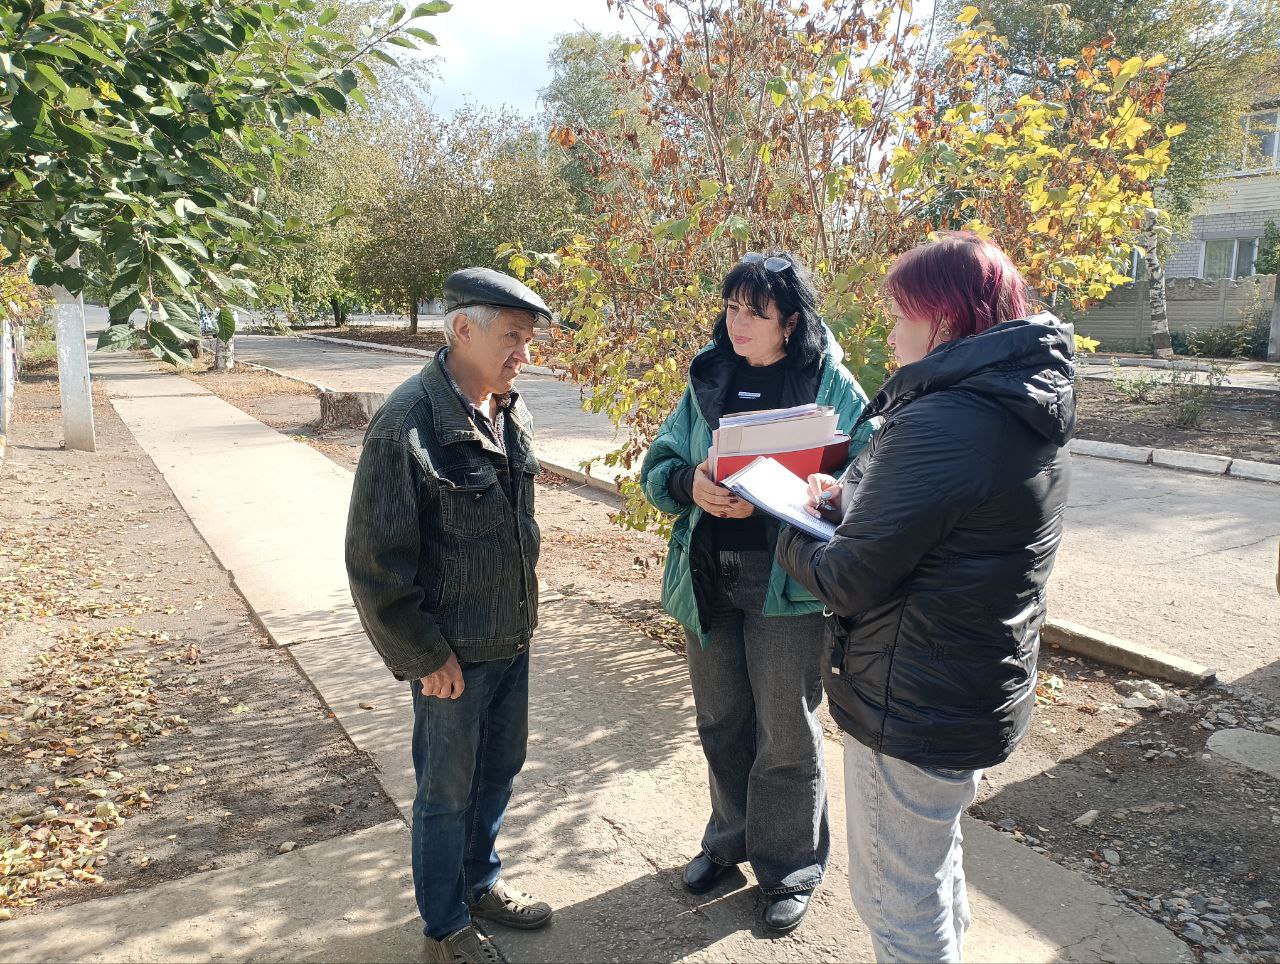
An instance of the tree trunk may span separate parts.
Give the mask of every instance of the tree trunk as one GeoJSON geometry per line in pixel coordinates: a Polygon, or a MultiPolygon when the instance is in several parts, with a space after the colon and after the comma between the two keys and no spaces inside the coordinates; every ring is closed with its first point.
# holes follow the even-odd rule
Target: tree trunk
{"type": "Polygon", "coordinates": [[[345,322],[346,313],[340,301],[336,297],[330,299],[330,303],[333,314],[335,326],[342,327],[345,322]]]}
{"type": "MultiPolygon", "coordinates": [[[[1280,361],[1280,274],[1276,280],[1275,296],[1272,308],[1269,340],[1266,357],[1268,361],[1280,361]]],[[[1278,585],[1278,591],[1280,591],[1280,571],[1277,575],[1278,585]]]]}
{"type": "Polygon", "coordinates": [[[215,349],[214,366],[215,370],[225,371],[233,369],[235,364],[234,357],[234,338],[227,341],[215,338],[215,349]]]}
{"type": "Polygon", "coordinates": [[[409,307],[410,334],[416,336],[418,332],[418,302],[416,297],[410,297],[409,307]]]}
{"type": "Polygon", "coordinates": [[[235,331],[238,330],[238,311],[230,309],[232,320],[232,336],[224,341],[215,335],[214,341],[215,348],[214,369],[221,371],[229,371],[235,367],[234,344],[235,331]]]}
{"type": "Polygon", "coordinates": [[[226,341],[215,338],[215,351],[214,366],[215,370],[228,371],[235,367],[234,350],[234,337],[226,341]]]}
{"type": "Polygon", "coordinates": [[[1154,215],[1148,214],[1144,226],[1145,232],[1138,239],[1138,244],[1144,251],[1143,257],[1147,275],[1152,337],[1153,356],[1169,360],[1174,355],[1169,327],[1164,267],[1158,252],[1158,239],[1154,230],[1155,220],[1154,215]]]}

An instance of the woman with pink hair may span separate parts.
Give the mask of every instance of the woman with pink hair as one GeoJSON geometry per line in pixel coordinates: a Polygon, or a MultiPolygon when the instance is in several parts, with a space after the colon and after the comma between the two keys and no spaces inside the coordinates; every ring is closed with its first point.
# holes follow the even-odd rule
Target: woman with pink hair
{"type": "Polygon", "coordinates": [[[889,340],[900,366],[860,417],[883,419],[882,428],[841,478],[811,476],[811,510],[838,524],[830,543],[790,528],[779,537],[776,555],[784,568],[828,606],[832,648],[826,687],[832,715],[845,733],[845,779],[852,898],[871,935],[877,961],[959,961],[969,917],[962,862],[960,818],[975,796],[982,770],[1005,760],[1026,733],[1034,704],[1039,633],[1045,614],[1045,588],[1060,540],[1067,496],[1068,444],[1075,424],[1073,329],[1048,313],[1031,314],[1026,284],[1002,250],[972,233],[950,233],[899,256],[885,279],[897,321],[889,340]]]}

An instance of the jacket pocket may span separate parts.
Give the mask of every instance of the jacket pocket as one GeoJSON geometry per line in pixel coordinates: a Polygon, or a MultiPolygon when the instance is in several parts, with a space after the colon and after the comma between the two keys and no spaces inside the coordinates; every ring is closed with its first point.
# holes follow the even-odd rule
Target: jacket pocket
{"type": "Polygon", "coordinates": [[[478,537],[494,531],[505,522],[508,502],[499,485],[496,473],[491,467],[468,469],[459,483],[452,483],[442,480],[440,488],[441,521],[446,530],[452,534],[464,538],[478,537]]]}

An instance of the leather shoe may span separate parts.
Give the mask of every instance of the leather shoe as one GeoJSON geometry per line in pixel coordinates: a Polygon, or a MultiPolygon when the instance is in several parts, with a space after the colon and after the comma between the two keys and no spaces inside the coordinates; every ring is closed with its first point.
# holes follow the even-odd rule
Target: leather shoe
{"type": "Polygon", "coordinates": [[[812,891],[766,897],[767,903],[762,915],[762,923],[765,929],[776,934],[783,934],[794,930],[802,921],[809,907],[812,891]]]}
{"type": "Polygon", "coordinates": [[[695,894],[700,894],[710,891],[724,874],[732,868],[712,861],[705,853],[700,852],[687,865],[683,873],[683,882],[686,889],[695,894]]]}

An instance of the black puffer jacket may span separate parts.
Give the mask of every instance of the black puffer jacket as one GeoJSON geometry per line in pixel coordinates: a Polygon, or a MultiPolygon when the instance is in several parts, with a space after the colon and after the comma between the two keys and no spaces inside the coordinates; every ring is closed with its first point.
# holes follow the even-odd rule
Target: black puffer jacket
{"type": "Polygon", "coordinates": [[[943,346],[893,375],[861,417],[882,416],[885,424],[847,472],[843,494],[844,517],[832,542],[824,545],[789,527],[779,538],[780,563],[830,608],[833,646],[827,689],[833,715],[842,728],[872,749],[923,767],[981,768],[1003,761],[1025,734],[1034,704],[1039,632],[1045,613],[1045,589],[1061,535],[1069,468],[1065,447],[1075,426],[1073,328],[1048,313],[1010,322],[943,346]]]}

